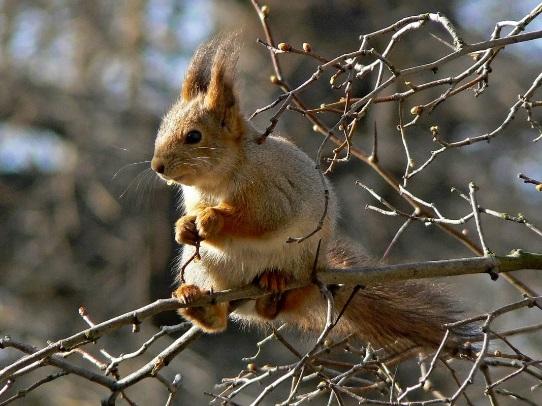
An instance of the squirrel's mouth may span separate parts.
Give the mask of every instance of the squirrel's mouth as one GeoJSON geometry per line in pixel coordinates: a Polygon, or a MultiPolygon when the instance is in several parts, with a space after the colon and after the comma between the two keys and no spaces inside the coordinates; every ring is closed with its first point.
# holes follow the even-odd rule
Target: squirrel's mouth
{"type": "Polygon", "coordinates": [[[185,177],[186,176],[181,176],[171,177],[160,174],[158,174],[159,177],[169,185],[174,184],[172,183],[183,184],[183,180],[185,177]]]}
{"type": "Polygon", "coordinates": [[[169,186],[176,184],[188,186],[192,186],[194,182],[193,183],[193,178],[188,175],[182,175],[173,177],[160,176],[167,184],[169,186]]]}
{"type": "Polygon", "coordinates": [[[187,179],[187,176],[185,175],[181,175],[183,176],[178,176],[171,179],[170,181],[172,181],[176,183],[183,184],[188,184],[186,183],[187,179]]]}
{"type": "Polygon", "coordinates": [[[180,183],[180,178],[181,180],[182,176],[174,177],[167,176],[163,174],[157,173],[158,177],[169,185],[169,184],[174,183],[180,183]]]}
{"type": "Polygon", "coordinates": [[[194,177],[194,173],[191,173],[191,171],[183,171],[183,173],[171,174],[164,174],[158,173],[158,176],[169,185],[173,183],[186,185],[190,185],[191,184],[194,177]]]}

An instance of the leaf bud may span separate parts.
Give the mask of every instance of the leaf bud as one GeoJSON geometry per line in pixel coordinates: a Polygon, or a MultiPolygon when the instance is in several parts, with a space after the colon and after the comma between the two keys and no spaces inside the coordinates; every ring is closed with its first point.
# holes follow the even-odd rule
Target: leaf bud
{"type": "Polygon", "coordinates": [[[415,106],[413,106],[410,111],[411,114],[414,115],[420,115],[422,113],[423,109],[423,107],[419,105],[415,106]]]}
{"type": "Polygon", "coordinates": [[[292,48],[290,44],[283,42],[282,42],[278,44],[277,48],[282,51],[285,52],[287,52],[291,50],[292,48]]]}

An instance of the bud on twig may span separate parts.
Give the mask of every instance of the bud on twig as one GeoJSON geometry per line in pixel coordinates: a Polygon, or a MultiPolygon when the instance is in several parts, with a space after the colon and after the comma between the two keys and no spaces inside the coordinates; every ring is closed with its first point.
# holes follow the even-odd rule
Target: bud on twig
{"type": "Polygon", "coordinates": [[[410,113],[413,115],[420,115],[422,113],[423,109],[423,107],[419,105],[418,105],[411,108],[410,113]]]}
{"type": "Polygon", "coordinates": [[[417,88],[413,83],[409,81],[406,81],[404,82],[406,86],[413,90],[416,90],[417,88]]]}
{"type": "Polygon", "coordinates": [[[291,45],[287,43],[282,42],[278,44],[277,48],[282,51],[285,52],[287,52],[291,50],[292,49],[291,45]]]}

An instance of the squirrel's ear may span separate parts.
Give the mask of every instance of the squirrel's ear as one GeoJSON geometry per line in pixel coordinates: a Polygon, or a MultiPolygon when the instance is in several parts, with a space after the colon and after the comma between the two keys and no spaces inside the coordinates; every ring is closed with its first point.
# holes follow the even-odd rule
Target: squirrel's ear
{"type": "Polygon", "coordinates": [[[227,111],[236,105],[236,99],[234,91],[234,84],[233,73],[235,62],[230,59],[232,55],[226,55],[225,49],[220,49],[215,56],[211,70],[210,81],[205,94],[205,105],[210,109],[224,116],[227,111]]]}
{"type": "Polygon", "coordinates": [[[181,96],[184,101],[190,101],[199,95],[203,95],[203,100],[206,108],[213,112],[221,118],[223,126],[228,126],[232,131],[240,133],[241,123],[239,109],[234,90],[234,75],[238,52],[238,46],[237,33],[224,37],[217,37],[199,48],[190,62],[182,88],[181,96]]]}

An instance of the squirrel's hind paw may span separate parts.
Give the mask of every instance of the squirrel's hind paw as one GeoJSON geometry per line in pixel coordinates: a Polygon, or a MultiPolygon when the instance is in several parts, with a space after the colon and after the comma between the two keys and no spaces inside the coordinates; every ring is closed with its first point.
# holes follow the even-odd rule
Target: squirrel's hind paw
{"type": "MultiPolygon", "coordinates": [[[[228,302],[209,305],[183,308],[179,309],[179,314],[207,333],[217,333],[225,330],[227,326],[228,314],[228,302]]],[[[209,292],[201,290],[197,285],[184,284],[171,294],[184,304],[188,304],[192,303],[209,292]]]]}
{"type": "Polygon", "coordinates": [[[179,309],[179,314],[197,326],[206,333],[216,333],[224,331],[227,327],[228,315],[228,303],[220,303],[201,307],[195,307],[179,309]]]}
{"type": "Polygon", "coordinates": [[[263,318],[269,320],[275,319],[281,310],[283,299],[281,294],[273,294],[256,299],[255,304],[255,309],[258,315],[263,318]]]}
{"type": "Polygon", "coordinates": [[[263,318],[269,320],[275,319],[281,310],[283,301],[283,292],[290,280],[290,275],[275,269],[271,269],[265,271],[256,278],[255,282],[261,289],[273,293],[270,295],[258,298],[255,303],[255,309],[258,315],[263,318]]]}
{"type": "Polygon", "coordinates": [[[190,284],[182,284],[172,293],[172,297],[176,298],[180,301],[185,304],[189,304],[193,302],[203,296],[208,292],[201,290],[198,286],[190,284]]]}
{"type": "Polygon", "coordinates": [[[273,269],[265,271],[257,277],[257,283],[259,287],[267,291],[275,293],[279,293],[284,291],[287,285],[291,279],[290,275],[287,274],[278,270],[273,269]]]}

